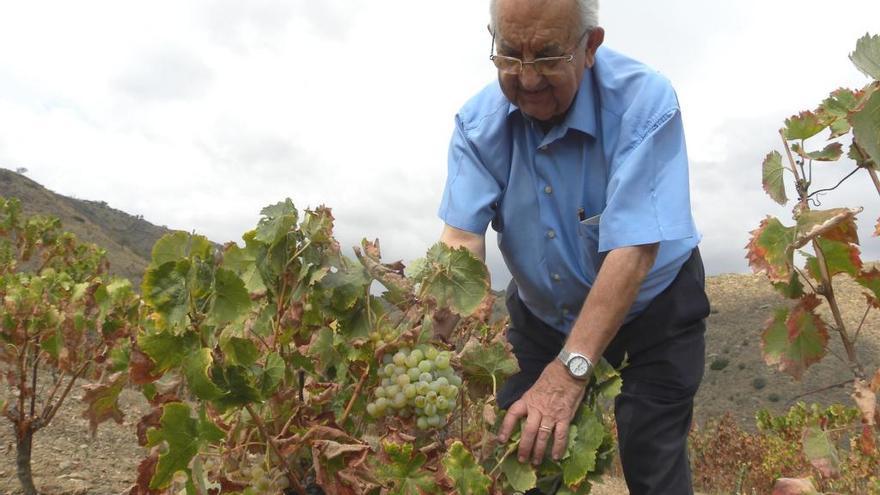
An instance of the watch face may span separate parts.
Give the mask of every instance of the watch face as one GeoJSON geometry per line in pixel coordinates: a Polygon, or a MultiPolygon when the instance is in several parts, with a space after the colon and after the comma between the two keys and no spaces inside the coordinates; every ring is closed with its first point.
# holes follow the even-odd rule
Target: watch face
{"type": "Polygon", "coordinates": [[[590,369],[590,365],[588,361],[583,357],[579,356],[575,356],[569,361],[568,365],[570,370],[573,375],[580,377],[586,376],[590,369]]]}

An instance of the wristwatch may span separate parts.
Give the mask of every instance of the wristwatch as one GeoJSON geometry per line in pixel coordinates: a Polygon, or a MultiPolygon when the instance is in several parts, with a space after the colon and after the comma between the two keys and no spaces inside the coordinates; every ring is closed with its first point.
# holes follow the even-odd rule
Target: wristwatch
{"type": "Polygon", "coordinates": [[[588,380],[593,368],[593,364],[590,359],[582,354],[575,352],[568,352],[563,348],[560,352],[557,357],[563,364],[566,368],[570,376],[578,380],[588,380]]]}

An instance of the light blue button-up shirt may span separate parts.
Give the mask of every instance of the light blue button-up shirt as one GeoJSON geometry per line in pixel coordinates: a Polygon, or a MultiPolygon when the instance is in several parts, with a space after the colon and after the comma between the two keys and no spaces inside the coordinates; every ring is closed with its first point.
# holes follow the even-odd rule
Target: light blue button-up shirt
{"type": "Polygon", "coordinates": [[[643,64],[603,47],[598,50],[594,67],[586,71],[574,101],[563,122],[545,133],[504,96],[497,82],[490,84],[464,105],[457,115],[448,158],[448,175],[439,215],[447,225],[482,235],[490,223],[498,233],[498,245],[526,306],[540,319],[565,334],[569,333],[607,252],[620,247],[660,242],[659,253],[627,317],[627,322],[640,313],[674,278],[700,239],[690,210],[687,154],[678,100],[668,80],[643,64]]]}

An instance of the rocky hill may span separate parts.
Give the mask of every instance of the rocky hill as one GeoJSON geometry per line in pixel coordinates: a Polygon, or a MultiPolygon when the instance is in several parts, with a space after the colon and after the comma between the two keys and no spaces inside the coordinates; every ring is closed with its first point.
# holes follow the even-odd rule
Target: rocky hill
{"type": "Polygon", "coordinates": [[[150,260],[152,246],[161,236],[172,231],[166,228],[154,225],[139,216],[135,216],[108,206],[106,202],[76,199],[58,194],[46,188],[22,174],[6,169],[0,168],[0,196],[8,198],[14,197],[20,200],[23,211],[26,215],[38,214],[59,217],[65,230],[74,233],[79,239],[96,244],[107,250],[111,273],[131,279],[135,287],[139,287],[143,273],[150,260]]]}

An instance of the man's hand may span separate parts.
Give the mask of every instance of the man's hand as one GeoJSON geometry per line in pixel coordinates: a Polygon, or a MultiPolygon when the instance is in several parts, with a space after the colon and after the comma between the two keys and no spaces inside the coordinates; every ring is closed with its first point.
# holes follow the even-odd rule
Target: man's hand
{"type": "Polygon", "coordinates": [[[518,421],[525,416],[520,439],[518,455],[520,462],[526,462],[531,457],[532,462],[537,465],[543,461],[548,443],[552,433],[554,440],[552,454],[554,460],[560,460],[565,452],[569,426],[583,399],[586,383],[572,378],[562,364],[557,359],[549,363],[533,386],[517,401],[512,404],[503,421],[498,438],[502,442],[506,442],[518,421]]]}

